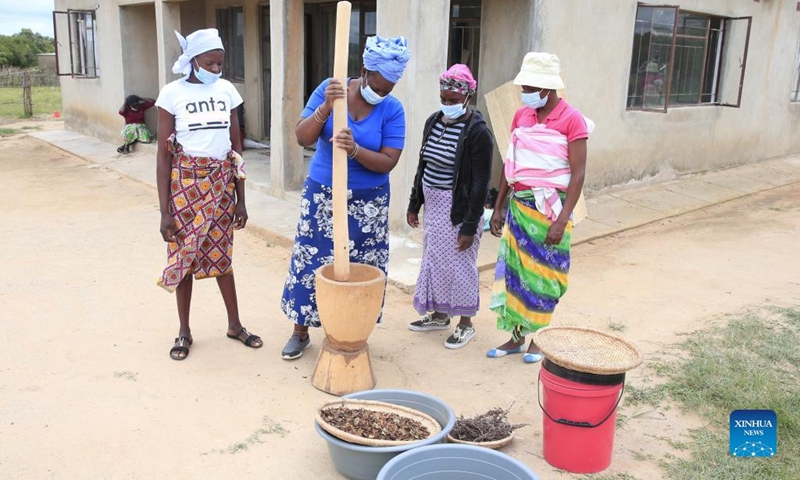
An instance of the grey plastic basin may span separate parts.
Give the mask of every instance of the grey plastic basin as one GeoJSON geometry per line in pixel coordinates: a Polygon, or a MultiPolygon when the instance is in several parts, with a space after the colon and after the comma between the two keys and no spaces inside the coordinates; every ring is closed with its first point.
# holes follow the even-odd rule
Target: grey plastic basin
{"type": "Polygon", "coordinates": [[[386,447],[374,447],[358,445],[343,441],[329,434],[314,421],[315,430],[326,440],[332,461],[339,472],[349,478],[356,480],[374,480],[386,463],[396,456],[411,449],[438,443],[443,443],[447,435],[454,426],[456,421],[455,413],[448,405],[438,398],[424,393],[407,390],[395,390],[385,389],[358,392],[341,397],[343,398],[372,400],[385,402],[412,408],[427,414],[433,418],[441,425],[442,431],[428,439],[406,445],[386,447]]]}
{"type": "Polygon", "coordinates": [[[458,444],[442,444],[425,446],[408,451],[393,458],[379,472],[376,480],[486,480],[490,479],[505,480],[538,480],[537,476],[523,463],[501,452],[482,447],[458,444]]]}

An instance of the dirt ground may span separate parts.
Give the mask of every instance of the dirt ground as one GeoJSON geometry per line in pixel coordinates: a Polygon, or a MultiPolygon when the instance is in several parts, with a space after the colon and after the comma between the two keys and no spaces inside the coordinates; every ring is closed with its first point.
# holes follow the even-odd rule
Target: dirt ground
{"type": "MultiPolygon", "coordinates": [[[[245,232],[237,234],[235,264],[243,324],[264,338],[264,348],[255,351],[226,338],[224,307],[213,280],[196,283],[192,321],[195,343],[186,362],[171,361],[167,355],[178,328],[174,298],[154,284],[165,262],[165,247],[159,236],[156,191],[23,135],[0,139],[1,217],[3,226],[0,295],[0,478],[213,478],[251,476],[259,478],[338,479],[325,445],[313,429],[314,409],[331,397],[312,388],[310,378],[323,333],[312,331],[313,347],[299,360],[287,363],[278,355],[292,328],[278,307],[289,253],[245,232]]],[[[624,324],[622,335],[639,345],[649,360],[692,331],[724,320],[724,314],[763,304],[800,305],[800,255],[796,255],[800,225],[800,186],[795,184],[575,247],[569,291],[556,313],[554,324],[574,324],[609,330],[612,323],[624,324]]],[[[476,318],[478,337],[464,349],[451,352],[442,346],[447,332],[421,334],[408,331],[405,323],[416,318],[408,295],[389,287],[384,319],[369,339],[379,388],[417,389],[443,398],[460,414],[470,415],[514,402],[511,420],[530,423],[504,451],[527,464],[543,479],[576,477],[551,468],[542,458],[541,415],[536,395],[538,366],[524,365],[520,356],[486,359],[485,351],[505,341],[486,308],[476,318]]],[[[705,421],[674,409],[636,409],[622,405],[621,411],[629,420],[618,428],[612,466],[604,474],[626,473],[641,480],[661,477],[657,461],[671,450],[666,439],[685,440],[687,429],[703,426],[705,421]]],[[[483,273],[483,303],[487,302],[492,272],[483,273]]],[[[641,368],[629,375],[629,383],[638,386],[645,371],[641,368]]]]}

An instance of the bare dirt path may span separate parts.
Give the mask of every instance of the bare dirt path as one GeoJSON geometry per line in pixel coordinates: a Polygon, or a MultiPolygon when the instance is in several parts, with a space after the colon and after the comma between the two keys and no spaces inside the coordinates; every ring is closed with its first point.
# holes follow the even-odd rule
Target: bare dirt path
{"type": "MultiPolygon", "coordinates": [[[[309,385],[322,331],[312,332],[314,345],[302,359],[287,363],[278,356],[291,328],[278,306],[289,253],[245,232],[237,234],[235,262],[243,324],[264,338],[264,348],[254,351],[225,337],[225,312],[214,281],[197,282],[192,321],[195,344],[187,361],[175,363],[167,355],[178,327],[173,297],[154,285],[166,256],[159,234],[156,191],[27,137],[15,136],[0,140],[0,174],[5,181],[0,192],[0,219],[4,227],[0,264],[0,478],[154,478],[215,478],[245,475],[261,478],[337,478],[325,446],[313,429],[313,410],[330,397],[309,385]]],[[[556,313],[555,324],[577,324],[608,330],[611,323],[624,324],[623,336],[637,343],[650,358],[691,331],[725,319],[720,315],[763,303],[800,305],[800,255],[796,255],[800,225],[800,188],[793,186],[767,192],[574,248],[570,290],[556,313]]],[[[506,340],[494,327],[492,315],[484,309],[477,318],[478,338],[464,349],[450,352],[441,345],[448,333],[414,334],[404,326],[415,317],[409,296],[389,288],[384,320],[369,339],[379,388],[414,388],[438,396],[466,416],[515,401],[511,420],[531,423],[505,452],[529,464],[543,479],[571,477],[552,469],[541,457],[541,416],[536,397],[537,366],[524,365],[518,356],[494,360],[485,358],[484,351],[506,340]]],[[[612,467],[605,474],[625,472],[637,478],[659,478],[656,462],[669,447],[660,437],[680,439],[689,427],[704,425],[702,420],[675,411],[638,412],[623,406],[630,419],[618,432],[612,467]]],[[[488,302],[490,271],[483,274],[483,302],[488,302]]],[[[638,371],[630,376],[632,384],[642,380],[638,371]]]]}

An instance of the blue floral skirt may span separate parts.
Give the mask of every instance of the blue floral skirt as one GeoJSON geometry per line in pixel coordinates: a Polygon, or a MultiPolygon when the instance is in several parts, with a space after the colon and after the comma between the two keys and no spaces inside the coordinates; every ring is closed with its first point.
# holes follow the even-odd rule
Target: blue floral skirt
{"type": "MultiPolygon", "coordinates": [[[[333,224],[332,189],[307,177],[302,192],[301,211],[288,272],[281,301],[281,308],[290,320],[299,325],[317,327],[321,325],[316,303],[315,272],[318,267],[333,263],[333,224]]],[[[388,182],[383,185],[367,189],[348,190],[348,211],[351,261],[376,266],[386,273],[389,253],[389,239],[388,220],[390,189],[388,182]]]]}

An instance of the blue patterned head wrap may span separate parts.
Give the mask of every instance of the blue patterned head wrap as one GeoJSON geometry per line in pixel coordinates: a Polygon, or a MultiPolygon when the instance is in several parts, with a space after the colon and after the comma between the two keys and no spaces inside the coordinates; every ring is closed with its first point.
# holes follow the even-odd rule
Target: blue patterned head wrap
{"type": "Polygon", "coordinates": [[[397,37],[383,38],[379,36],[368,37],[366,42],[366,46],[363,53],[363,65],[369,71],[377,71],[387,80],[392,83],[396,84],[400,79],[410,58],[410,52],[407,46],[407,39],[401,36],[397,37]]]}

